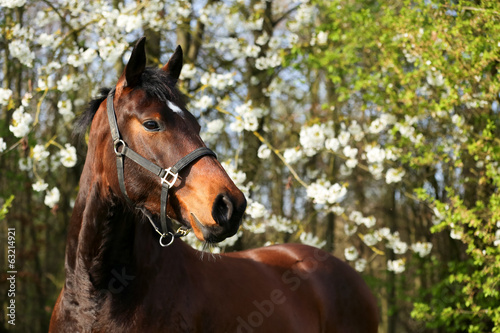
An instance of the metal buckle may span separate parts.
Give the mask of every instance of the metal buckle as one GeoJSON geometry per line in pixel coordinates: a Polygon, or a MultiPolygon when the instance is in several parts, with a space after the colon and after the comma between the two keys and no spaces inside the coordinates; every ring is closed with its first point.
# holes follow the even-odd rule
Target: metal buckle
{"type": "Polygon", "coordinates": [[[176,233],[182,237],[186,236],[190,233],[190,229],[185,228],[187,227],[182,226],[180,227],[179,227],[176,233]]]}
{"type": "Polygon", "coordinates": [[[121,146],[126,147],[126,143],[123,140],[119,139],[114,142],[114,151],[117,156],[122,156],[123,154],[123,153],[118,151],[118,147],[121,146]]]}
{"type": "Polygon", "coordinates": [[[168,184],[169,187],[173,187],[173,186],[177,180],[178,176],[178,173],[174,173],[170,171],[172,169],[170,168],[166,169],[164,169],[166,173],[165,174],[162,178],[161,181],[162,185],[164,183],[168,184]],[[173,178],[170,181],[166,178],[168,178],[171,177],[173,178]]]}

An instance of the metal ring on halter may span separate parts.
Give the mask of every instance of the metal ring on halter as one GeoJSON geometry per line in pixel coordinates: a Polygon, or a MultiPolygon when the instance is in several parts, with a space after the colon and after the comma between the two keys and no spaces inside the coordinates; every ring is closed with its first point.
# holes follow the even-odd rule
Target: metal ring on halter
{"type": "Polygon", "coordinates": [[[123,153],[118,151],[118,148],[121,144],[121,146],[126,147],[126,143],[121,139],[114,141],[114,150],[115,154],[119,156],[123,155],[123,153]]]}
{"type": "Polygon", "coordinates": [[[170,246],[173,242],[175,238],[174,234],[170,232],[168,232],[168,236],[169,234],[171,237],[171,239],[169,243],[165,244],[162,243],[162,239],[166,237],[167,234],[163,233],[165,234],[162,234],[159,240],[159,242],[162,247],[166,247],[170,246]]]}

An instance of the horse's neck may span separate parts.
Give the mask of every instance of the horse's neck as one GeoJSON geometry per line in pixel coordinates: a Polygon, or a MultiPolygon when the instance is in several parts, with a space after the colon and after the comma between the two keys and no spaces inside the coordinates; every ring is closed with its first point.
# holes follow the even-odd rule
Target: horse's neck
{"type": "MultiPolygon", "coordinates": [[[[175,242],[170,248],[161,248],[154,232],[148,222],[144,221],[138,211],[133,211],[120,201],[118,197],[108,193],[103,196],[102,189],[97,185],[91,185],[87,191],[81,188],[73,213],[68,237],[66,261],[66,293],[71,297],[84,298],[94,303],[93,308],[100,307],[99,303],[112,299],[116,300],[139,291],[142,286],[150,284],[156,275],[165,274],[166,263],[172,271],[182,270],[183,259],[189,250],[184,246],[175,242]]],[[[178,283],[170,279],[164,283],[178,283]]]]}

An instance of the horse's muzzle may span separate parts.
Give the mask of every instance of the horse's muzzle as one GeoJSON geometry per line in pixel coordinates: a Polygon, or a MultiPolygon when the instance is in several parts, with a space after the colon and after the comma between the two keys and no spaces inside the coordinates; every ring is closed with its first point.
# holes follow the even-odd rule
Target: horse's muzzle
{"type": "Polygon", "coordinates": [[[216,224],[209,226],[204,225],[193,213],[191,214],[195,223],[197,228],[202,232],[204,241],[216,243],[234,235],[238,230],[244,213],[246,208],[246,200],[241,192],[241,198],[237,198],[226,194],[219,194],[214,201],[212,209],[212,217],[216,223],[216,224]]]}

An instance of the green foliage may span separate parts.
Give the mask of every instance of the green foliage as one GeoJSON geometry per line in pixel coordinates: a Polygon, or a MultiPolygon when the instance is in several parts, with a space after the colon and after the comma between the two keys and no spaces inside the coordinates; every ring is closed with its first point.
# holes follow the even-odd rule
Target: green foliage
{"type": "Polygon", "coordinates": [[[0,221],[4,219],[6,219],[5,218],[9,211],[9,209],[12,205],[12,203],[15,197],[14,195],[11,195],[3,204],[0,209],[0,221]]]}
{"type": "MultiPolygon", "coordinates": [[[[338,103],[357,95],[365,109],[377,109],[395,115],[401,123],[407,122],[421,137],[415,140],[404,134],[401,128],[394,127],[387,137],[379,139],[382,144],[391,144],[402,149],[401,161],[416,178],[410,189],[435,212],[434,225],[430,230],[437,235],[452,233],[452,245],[458,248],[459,257],[442,256],[435,264],[436,279],[429,291],[414,296],[412,318],[425,323],[430,328],[445,327],[447,331],[487,332],[500,330],[500,190],[500,141],[498,100],[500,89],[499,71],[500,43],[500,4],[495,1],[476,2],[470,1],[423,1],[395,1],[374,2],[358,1],[317,1],[328,15],[320,29],[329,32],[328,45],[310,55],[310,65],[326,68],[329,78],[334,85],[338,103]],[[409,117],[417,117],[417,122],[410,124],[409,117]]],[[[360,113],[359,118],[373,115],[360,113]]]]}

